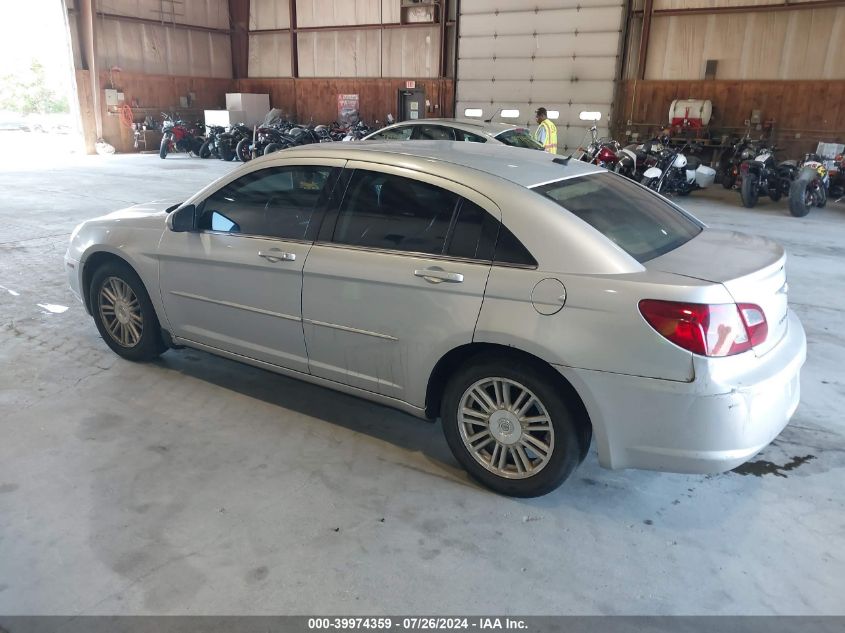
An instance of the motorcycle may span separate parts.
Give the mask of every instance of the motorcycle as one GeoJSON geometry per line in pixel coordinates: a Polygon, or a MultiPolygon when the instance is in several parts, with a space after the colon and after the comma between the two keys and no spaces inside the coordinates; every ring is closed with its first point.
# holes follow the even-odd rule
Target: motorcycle
{"type": "Polygon", "coordinates": [[[720,161],[720,181],[725,189],[733,189],[741,180],[740,166],[743,161],[754,159],[758,152],[757,143],[751,139],[748,133],[734,144],[723,161],[720,161]]]}
{"type": "Polygon", "coordinates": [[[162,113],[164,120],[162,126],[162,137],[159,154],[161,159],[165,159],[168,153],[179,151],[199,156],[199,152],[205,140],[201,135],[200,137],[196,126],[190,129],[182,120],[174,120],[167,113],[162,113]]]}
{"type": "Polygon", "coordinates": [[[830,180],[828,170],[821,158],[815,154],[810,153],[805,155],[801,163],[797,178],[793,181],[789,191],[789,203],[790,213],[796,217],[805,217],[814,205],[820,208],[826,205],[830,180]]]}
{"type": "Polygon", "coordinates": [[[580,146],[576,151],[575,158],[580,161],[586,162],[610,169],[614,169],[618,159],[618,154],[622,149],[621,145],[613,139],[599,138],[596,126],[592,126],[589,130],[591,137],[591,141],[586,148],[580,146]]]}
{"type": "Polygon", "coordinates": [[[236,155],[236,148],[239,142],[245,138],[250,138],[252,135],[252,130],[242,123],[230,126],[229,130],[217,136],[217,149],[219,158],[226,161],[232,161],[236,155]]]}
{"type": "Polygon", "coordinates": [[[354,125],[347,129],[341,140],[346,142],[351,141],[359,140],[371,133],[374,129],[367,125],[362,121],[358,120],[354,125]]]}
{"type": "Polygon", "coordinates": [[[656,164],[658,155],[663,151],[664,147],[657,139],[640,144],[633,144],[623,147],[617,154],[617,158],[614,171],[619,174],[637,182],[641,181],[645,171],[656,164]]]}
{"type": "Polygon", "coordinates": [[[285,124],[278,124],[274,125],[264,125],[256,127],[251,137],[240,140],[236,147],[236,155],[243,162],[247,162],[253,158],[271,153],[292,146],[292,142],[285,132],[290,126],[285,124]]]}
{"type": "Polygon", "coordinates": [[[207,127],[207,132],[206,139],[200,148],[199,153],[199,157],[205,159],[213,157],[220,158],[218,147],[218,137],[225,132],[225,128],[222,126],[211,125],[207,127]]]}
{"type": "Polygon", "coordinates": [[[660,154],[656,165],[646,170],[641,181],[643,185],[659,193],[675,193],[684,196],[697,189],[702,189],[712,185],[715,180],[715,170],[702,164],[697,157],[687,157],[682,151],[688,147],[688,144],[678,148],[665,148],[660,154]]]}
{"type": "Polygon", "coordinates": [[[791,183],[794,179],[797,166],[795,161],[784,161],[780,163],[776,163],[773,152],[774,148],[763,147],[759,149],[759,154],[752,160],[745,160],[740,164],[741,182],[740,190],[742,203],[746,208],[752,208],[757,204],[760,194],[768,195],[772,201],[777,202],[784,195],[789,195],[791,183]]]}

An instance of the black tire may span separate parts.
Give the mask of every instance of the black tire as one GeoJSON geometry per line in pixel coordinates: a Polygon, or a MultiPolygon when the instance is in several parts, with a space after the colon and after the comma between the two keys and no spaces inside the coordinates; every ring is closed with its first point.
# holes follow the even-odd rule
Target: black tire
{"type": "Polygon", "coordinates": [[[251,141],[245,138],[238,142],[237,147],[236,145],[235,153],[238,159],[245,163],[250,161],[252,158],[250,147],[251,141]]]}
{"type": "MultiPolygon", "coordinates": [[[[153,306],[142,281],[131,267],[124,262],[111,260],[94,271],[89,291],[89,302],[96,326],[102,338],[111,349],[120,356],[130,361],[148,361],[157,357],[167,349],[164,343],[159,322],[153,306]],[[121,343],[118,336],[110,331],[106,321],[108,310],[108,297],[103,291],[104,286],[114,295],[114,280],[121,282],[130,288],[137,302],[137,315],[140,319],[140,325],[134,320],[135,328],[141,330],[136,343],[131,340],[121,343]]],[[[118,309],[114,309],[116,320],[118,319],[118,309]]]]}
{"type": "Polygon", "coordinates": [[[789,199],[789,209],[791,214],[795,217],[805,217],[809,212],[813,205],[812,198],[808,191],[811,181],[803,178],[800,178],[793,182],[790,188],[789,199]]]}
{"type": "Polygon", "coordinates": [[[759,189],[756,176],[750,174],[743,176],[741,187],[741,198],[743,206],[747,208],[753,208],[757,204],[759,197],[759,189]]]}
{"type": "Polygon", "coordinates": [[[200,156],[200,152],[205,142],[205,138],[198,136],[194,137],[191,145],[191,149],[190,153],[194,156],[198,157],[200,156]]]}
{"type": "Polygon", "coordinates": [[[730,168],[723,173],[721,180],[721,183],[724,188],[728,190],[732,189],[735,184],[735,177],[730,168]]]}
{"type": "Polygon", "coordinates": [[[774,185],[768,188],[768,195],[770,199],[774,202],[778,202],[782,198],[783,194],[780,188],[781,184],[779,182],[774,185]]]}
{"type": "Polygon", "coordinates": [[[163,138],[161,142],[160,147],[159,155],[161,159],[165,159],[167,157],[169,146],[169,142],[167,138],[163,138]]]}
{"type": "Polygon", "coordinates": [[[220,159],[229,162],[235,159],[235,152],[230,149],[225,149],[220,152],[220,159]]]}
{"type": "MultiPolygon", "coordinates": [[[[534,497],[548,493],[560,486],[580,463],[588,448],[591,435],[589,430],[582,429],[550,373],[528,361],[495,355],[474,358],[455,373],[448,382],[441,402],[441,416],[445,438],[454,456],[473,478],[483,485],[500,494],[515,497],[534,497]],[[550,458],[534,474],[523,478],[511,478],[494,472],[480,462],[466,446],[462,434],[458,412],[463,409],[462,402],[467,392],[480,381],[495,377],[518,383],[535,395],[542,405],[531,405],[527,412],[541,413],[541,406],[549,416],[551,430],[545,441],[552,437],[550,458]]],[[[492,462],[495,455],[507,451],[504,469],[517,469],[517,451],[504,448],[505,444],[492,440],[493,448],[478,449],[487,452],[486,458],[492,462]]],[[[528,461],[542,458],[540,453],[528,446],[528,461]]],[[[513,446],[523,446],[518,440],[513,446]]],[[[520,450],[526,455],[525,447],[520,450]]]]}
{"type": "Polygon", "coordinates": [[[198,153],[199,157],[203,159],[207,159],[212,156],[211,147],[212,140],[206,140],[202,145],[198,153]]]}
{"type": "Polygon", "coordinates": [[[284,146],[278,143],[269,143],[264,150],[263,155],[267,155],[284,149],[284,146]]]}
{"type": "Polygon", "coordinates": [[[821,185],[820,192],[821,199],[816,202],[816,207],[821,208],[825,207],[827,203],[827,192],[823,185],[821,185]]]}
{"type": "Polygon", "coordinates": [[[653,187],[651,186],[654,179],[649,177],[644,177],[640,180],[641,184],[649,188],[649,189],[653,189],[653,187]]]}

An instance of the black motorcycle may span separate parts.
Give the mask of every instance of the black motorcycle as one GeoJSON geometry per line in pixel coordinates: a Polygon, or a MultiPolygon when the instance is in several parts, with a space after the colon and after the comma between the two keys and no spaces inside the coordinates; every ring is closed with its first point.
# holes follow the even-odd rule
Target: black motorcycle
{"type": "Polygon", "coordinates": [[[817,154],[809,153],[804,156],[798,169],[798,173],[790,188],[789,195],[789,201],[790,213],[796,217],[802,217],[807,215],[813,206],[820,208],[826,206],[830,180],[828,171],[822,159],[817,154]]]}
{"type": "Polygon", "coordinates": [[[226,161],[232,161],[236,156],[236,149],[239,142],[246,138],[251,138],[252,134],[252,130],[242,123],[230,126],[228,131],[218,135],[217,140],[218,157],[226,161]]]}
{"type": "Polygon", "coordinates": [[[218,137],[225,132],[224,126],[208,125],[206,139],[200,148],[199,153],[200,158],[206,159],[211,157],[220,158],[220,155],[218,145],[218,137]]]}
{"type": "Polygon", "coordinates": [[[723,158],[720,162],[719,174],[721,183],[725,189],[733,189],[737,184],[741,182],[741,165],[743,161],[752,160],[758,153],[758,142],[751,139],[748,134],[734,143],[731,149],[723,158]]]}
{"type": "Polygon", "coordinates": [[[767,195],[772,201],[777,202],[783,196],[789,194],[791,184],[794,179],[797,168],[795,161],[784,161],[777,164],[774,154],[774,148],[760,147],[757,156],[750,160],[745,160],[740,164],[741,182],[740,190],[742,203],[746,208],[753,208],[757,203],[760,195],[767,195]]]}
{"type": "Polygon", "coordinates": [[[652,140],[641,144],[633,144],[623,147],[617,154],[617,160],[614,169],[615,172],[637,182],[641,182],[645,171],[650,167],[655,165],[661,152],[665,149],[659,140],[652,140]]]}

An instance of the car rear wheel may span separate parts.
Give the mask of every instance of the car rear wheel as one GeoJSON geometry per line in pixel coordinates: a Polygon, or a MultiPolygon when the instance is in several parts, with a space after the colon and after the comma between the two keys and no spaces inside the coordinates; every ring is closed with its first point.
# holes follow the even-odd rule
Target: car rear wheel
{"type": "Polygon", "coordinates": [[[128,265],[120,262],[109,262],[97,269],[93,276],[90,289],[90,305],[98,331],[109,347],[116,353],[126,359],[136,361],[150,360],[160,355],[166,348],[162,338],[160,326],[151,301],[139,277],[128,265]]]}
{"type": "Polygon", "coordinates": [[[474,362],[456,373],[446,388],[442,404],[441,415],[445,437],[455,457],[474,479],[498,493],[516,497],[532,497],[545,494],[557,488],[571,473],[582,459],[584,441],[590,434],[580,432],[575,418],[564,400],[547,375],[529,363],[500,359],[488,359],[474,362]]]}

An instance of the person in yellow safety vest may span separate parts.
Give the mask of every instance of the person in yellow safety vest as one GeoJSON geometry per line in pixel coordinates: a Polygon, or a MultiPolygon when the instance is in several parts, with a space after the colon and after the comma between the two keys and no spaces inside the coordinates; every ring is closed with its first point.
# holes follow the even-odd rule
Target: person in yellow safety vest
{"type": "Polygon", "coordinates": [[[536,120],[539,127],[535,130],[534,137],[543,147],[544,151],[554,154],[557,154],[557,130],[555,125],[547,117],[547,110],[543,107],[536,109],[536,120]]]}

